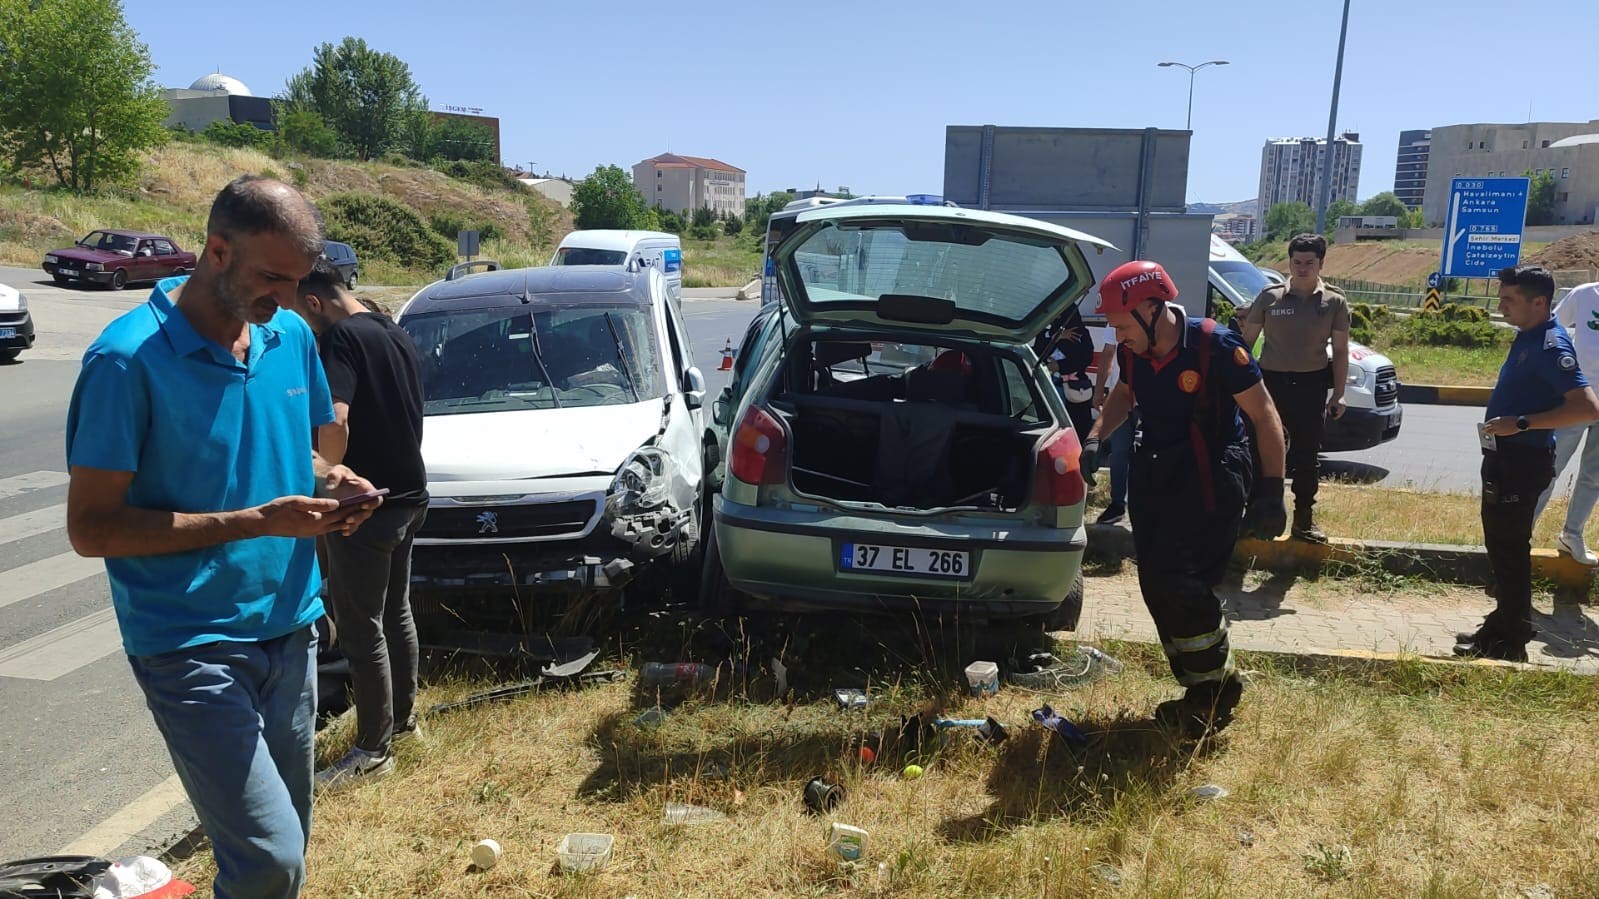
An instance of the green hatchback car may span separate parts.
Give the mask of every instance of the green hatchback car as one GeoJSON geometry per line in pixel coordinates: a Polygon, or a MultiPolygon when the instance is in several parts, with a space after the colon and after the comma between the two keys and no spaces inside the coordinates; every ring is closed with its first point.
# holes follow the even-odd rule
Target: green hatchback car
{"type": "Polygon", "coordinates": [[[771,255],[782,298],[756,316],[738,359],[732,382],[714,405],[705,440],[714,520],[706,542],[700,602],[708,612],[836,610],[955,614],[970,620],[1033,619],[1059,629],[1074,629],[1081,609],[1085,487],[1079,468],[1080,443],[1031,346],[1034,337],[1095,283],[1084,250],[1110,247],[1098,238],[1035,220],[998,213],[935,206],[842,204],[802,213],[771,255]]]}

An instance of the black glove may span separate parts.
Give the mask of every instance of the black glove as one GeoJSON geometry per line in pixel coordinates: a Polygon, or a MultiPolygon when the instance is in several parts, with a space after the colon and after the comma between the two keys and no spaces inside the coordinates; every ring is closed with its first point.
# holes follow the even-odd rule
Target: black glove
{"type": "Polygon", "coordinates": [[[1273,540],[1282,535],[1287,526],[1287,511],[1284,499],[1284,479],[1280,477],[1263,477],[1256,484],[1244,515],[1244,533],[1265,540],[1273,540]]]}
{"type": "Polygon", "coordinates": [[[1100,440],[1096,438],[1090,438],[1083,443],[1080,455],[1080,469],[1085,483],[1092,487],[1096,484],[1095,474],[1100,466],[1100,440]]]}

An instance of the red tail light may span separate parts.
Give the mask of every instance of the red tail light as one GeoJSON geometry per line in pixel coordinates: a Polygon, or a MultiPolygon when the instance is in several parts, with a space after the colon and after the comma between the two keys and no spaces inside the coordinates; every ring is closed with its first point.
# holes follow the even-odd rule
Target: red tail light
{"type": "Polygon", "coordinates": [[[732,439],[729,469],[733,476],[743,482],[757,486],[784,483],[786,479],[787,451],[787,436],[781,424],[767,411],[757,406],[751,406],[740,421],[732,439]]]}
{"type": "Polygon", "coordinates": [[[1065,427],[1047,439],[1038,452],[1033,491],[1034,502],[1055,506],[1069,506],[1085,500],[1087,488],[1080,472],[1081,445],[1073,428],[1065,427]]]}

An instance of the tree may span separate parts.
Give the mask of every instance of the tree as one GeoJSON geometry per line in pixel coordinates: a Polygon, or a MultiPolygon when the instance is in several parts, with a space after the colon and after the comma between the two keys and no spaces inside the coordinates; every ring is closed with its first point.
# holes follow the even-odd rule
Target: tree
{"type": "Polygon", "coordinates": [[[162,124],[170,109],[151,78],[153,67],[147,48],[127,24],[119,0],[0,0],[0,150],[12,167],[48,166],[60,185],[82,193],[127,177],[138,169],[138,151],[161,144],[167,136],[162,124]]]}
{"type": "Polygon", "coordinates": [[[311,65],[289,79],[282,99],[293,108],[314,111],[338,134],[360,160],[367,160],[397,146],[402,139],[411,116],[428,106],[412,76],[407,64],[396,56],[370,48],[363,39],[348,36],[337,46],[326,42],[315,49],[311,65]]]}
{"type": "Polygon", "coordinates": [[[398,138],[393,148],[414,160],[425,162],[433,158],[435,153],[437,133],[437,122],[428,110],[419,108],[411,110],[404,114],[398,138]]]}
{"type": "Polygon", "coordinates": [[[1326,234],[1331,235],[1337,228],[1339,219],[1344,216],[1361,215],[1360,207],[1350,201],[1340,198],[1329,203],[1326,215],[1326,234]]]}
{"type": "Polygon", "coordinates": [[[1366,216],[1389,216],[1397,218],[1402,226],[1405,222],[1410,211],[1400,199],[1392,192],[1384,192],[1371,197],[1362,204],[1359,214],[1366,216]]]}
{"type": "Polygon", "coordinates": [[[767,195],[760,194],[746,200],[746,208],[745,223],[751,231],[762,235],[766,233],[771,214],[780,210],[793,200],[793,195],[785,190],[767,195]]]}
{"type": "Polygon", "coordinates": [[[445,117],[435,123],[431,153],[427,158],[440,158],[448,160],[479,161],[496,161],[492,135],[489,128],[479,123],[455,117],[445,117]]]}
{"type": "Polygon", "coordinates": [[[607,165],[598,168],[574,188],[571,205],[577,229],[626,229],[639,227],[647,210],[642,197],[634,187],[628,175],[619,166],[607,165]]]}
{"type": "Polygon", "coordinates": [[[743,221],[740,216],[735,214],[727,216],[723,224],[723,230],[726,235],[731,236],[736,236],[742,232],[743,228],[743,221]]]}
{"type": "Polygon", "coordinates": [[[1313,232],[1315,225],[1315,215],[1307,203],[1300,202],[1274,204],[1267,212],[1265,222],[1267,239],[1280,241],[1288,239],[1298,234],[1313,232]]]}
{"type": "Polygon", "coordinates": [[[277,134],[286,147],[309,155],[326,158],[336,157],[340,154],[339,137],[315,111],[288,107],[280,105],[276,118],[277,134]]]}
{"type": "Polygon", "coordinates": [[[1526,170],[1522,175],[1530,179],[1528,201],[1525,219],[1526,226],[1550,225],[1554,223],[1555,179],[1548,171],[1526,170]]]}

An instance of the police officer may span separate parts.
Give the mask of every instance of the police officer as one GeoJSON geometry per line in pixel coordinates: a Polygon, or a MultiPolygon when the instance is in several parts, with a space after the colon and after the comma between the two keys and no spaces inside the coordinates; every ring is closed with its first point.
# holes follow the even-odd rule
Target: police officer
{"type": "Polygon", "coordinates": [[[1483,448],[1481,514],[1496,606],[1477,631],[1459,634],[1455,654],[1525,662],[1526,646],[1533,634],[1531,615],[1531,538],[1538,498],[1554,477],[1554,430],[1599,421],[1599,403],[1579,366],[1568,333],[1550,314],[1555,285],[1552,275],[1540,266],[1517,266],[1500,271],[1499,309],[1506,322],[1519,328],[1489,400],[1479,435],[1483,448]]]}
{"type": "Polygon", "coordinates": [[[1105,315],[1119,342],[1119,380],[1084,446],[1082,469],[1089,478],[1098,466],[1099,437],[1115,432],[1136,405],[1142,432],[1133,456],[1128,499],[1141,589],[1176,680],[1187,688],[1184,697],[1159,704],[1156,721],[1195,738],[1228,725],[1243,689],[1230,652],[1226,619],[1214,586],[1223,578],[1241,528],[1268,540],[1280,535],[1288,523],[1283,497],[1284,440],[1281,423],[1263,385],[1261,372],[1236,333],[1206,319],[1191,318],[1175,301],[1179,292],[1159,263],[1133,260],[1111,271],[1101,283],[1098,313],[1105,315]],[[1253,464],[1239,409],[1251,418],[1261,446],[1262,479],[1251,494],[1253,464]]]}

